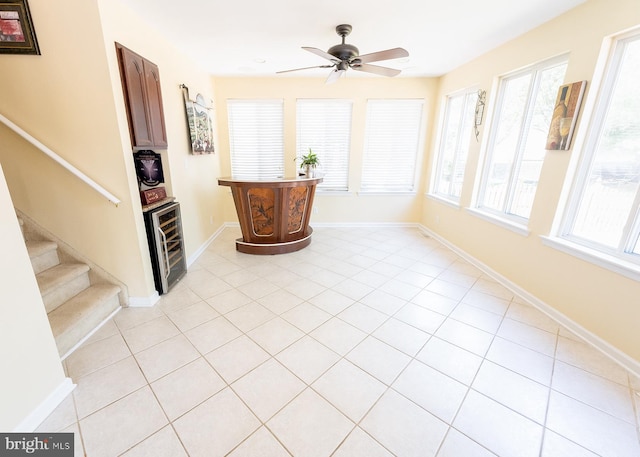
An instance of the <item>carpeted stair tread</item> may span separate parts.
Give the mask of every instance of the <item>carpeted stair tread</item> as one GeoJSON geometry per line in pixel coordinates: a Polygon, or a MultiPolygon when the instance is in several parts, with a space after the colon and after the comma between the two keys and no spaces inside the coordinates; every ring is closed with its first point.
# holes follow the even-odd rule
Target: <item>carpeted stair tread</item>
{"type": "Polygon", "coordinates": [[[41,240],[36,241],[27,241],[25,242],[29,256],[32,259],[57,249],[58,245],[54,241],[41,240]]]}
{"type": "Polygon", "coordinates": [[[99,325],[119,307],[118,295],[120,291],[119,287],[109,284],[95,284],[84,290],[49,313],[48,318],[61,356],[99,325]]]}
{"type": "Polygon", "coordinates": [[[41,240],[35,241],[25,241],[30,260],[34,271],[36,275],[59,264],[60,260],[58,254],[57,243],[50,241],[41,240]]]}
{"type": "Polygon", "coordinates": [[[63,263],[37,274],[36,279],[41,292],[43,296],[60,286],[89,271],[89,266],[81,263],[63,263]]]}

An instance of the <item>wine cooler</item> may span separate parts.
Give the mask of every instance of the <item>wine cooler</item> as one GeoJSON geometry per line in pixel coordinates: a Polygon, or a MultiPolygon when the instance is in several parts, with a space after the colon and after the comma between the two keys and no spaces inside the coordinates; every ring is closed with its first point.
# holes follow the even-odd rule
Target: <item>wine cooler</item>
{"type": "Polygon", "coordinates": [[[145,221],[150,251],[156,289],[161,294],[167,293],[175,283],[181,279],[187,271],[186,264],[186,258],[181,220],[180,207],[179,203],[173,202],[145,212],[145,221]]]}

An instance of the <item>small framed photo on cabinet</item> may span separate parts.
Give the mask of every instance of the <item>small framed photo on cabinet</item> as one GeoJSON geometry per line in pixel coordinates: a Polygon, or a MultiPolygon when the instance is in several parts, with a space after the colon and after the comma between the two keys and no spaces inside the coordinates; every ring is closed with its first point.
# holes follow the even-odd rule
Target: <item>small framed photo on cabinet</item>
{"type": "Polygon", "coordinates": [[[32,54],[39,55],[40,53],[27,0],[0,0],[0,53],[5,54],[32,54]]]}

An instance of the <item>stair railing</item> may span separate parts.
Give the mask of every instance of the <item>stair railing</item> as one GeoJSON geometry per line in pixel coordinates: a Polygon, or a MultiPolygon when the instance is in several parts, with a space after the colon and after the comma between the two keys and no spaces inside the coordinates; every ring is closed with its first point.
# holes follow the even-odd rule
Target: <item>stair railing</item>
{"type": "Polygon", "coordinates": [[[42,143],[10,120],[1,114],[0,115],[0,121],[3,123],[16,133],[29,142],[56,162],[88,185],[94,190],[99,193],[117,207],[121,201],[99,184],[42,143]]]}

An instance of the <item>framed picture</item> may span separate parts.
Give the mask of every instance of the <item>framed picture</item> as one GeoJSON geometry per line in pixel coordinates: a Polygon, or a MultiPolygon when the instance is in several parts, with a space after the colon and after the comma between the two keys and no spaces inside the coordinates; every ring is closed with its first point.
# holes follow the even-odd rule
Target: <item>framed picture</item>
{"type": "Polygon", "coordinates": [[[40,53],[28,5],[27,0],[0,0],[0,53],[9,54],[30,54],[39,55],[40,53]]]}
{"type": "Polygon", "coordinates": [[[164,182],[164,178],[161,155],[150,150],[142,150],[134,153],[134,161],[140,189],[143,190],[156,187],[164,182]]]}
{"type": "Polygon", "coordinates": [[[586,81],[581,81],[561,86],[558,90],[558,94],[556,100],[549,129],[546,145],[546,150],[569,150],[570,148],[580,108],[586,85],[586,81]]]}
{"type": "Polygon", "coordinates": [[[188,90],[186,86],[182,85],[185,103],[186,113],[190,138],[192,154],[202,155],[203,154],[211,154],[215,152],[213,134],[213,121],[211,113],[212,109],[208,105],[202,95],[198,94],[195,101],[189,99],[188,90]]]}

